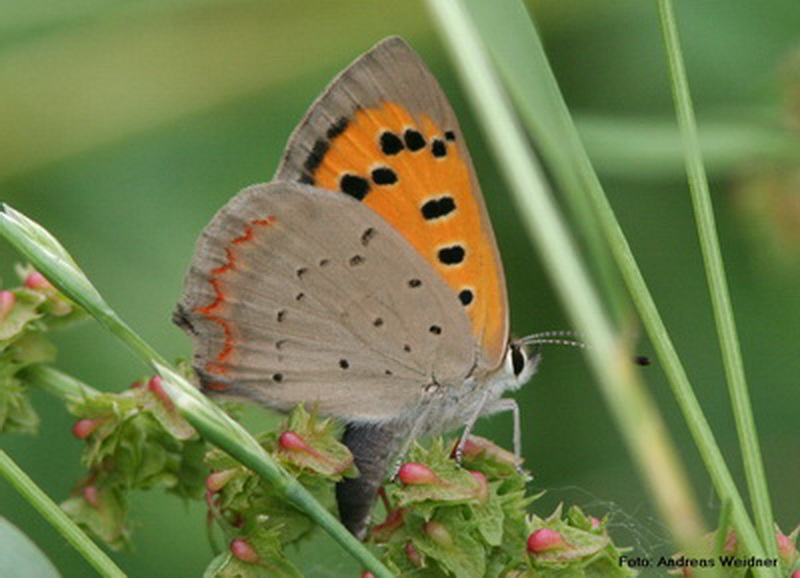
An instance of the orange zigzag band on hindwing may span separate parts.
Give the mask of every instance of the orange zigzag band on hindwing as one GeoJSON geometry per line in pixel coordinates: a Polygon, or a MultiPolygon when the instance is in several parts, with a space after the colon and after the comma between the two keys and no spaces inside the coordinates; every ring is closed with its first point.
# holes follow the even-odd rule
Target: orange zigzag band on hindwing
{"type": "MultiPolygon", "coordinates": [[[[231,240],[231,246],[224,247],[225,257],[223,264],[211,270],[209,282],[213,289],[214,299],[207,305],[195,307],[193,312],[202,314],[208,320],[218,325],[222,331],[223,345],[213,361],[207,361],[205,371],[212,374],[224,375],[227,370],[225,363],[230,357],[234,350],[234,334],[230,322],[226,319],[213,313],[225,303],[225,293],[223,289],[223,276],[227,273],[236,269],[236,257],[235,246],[240,246],[254,239],[254,227],[269,226],[277,222],[277,217],[269,216],[263,219],[257,219],[251,220],[249,225],[245,225],[243,233],[239,236],[231,240]]],[[[222,383],[213,382],[205,384],[205,387],[218,391],[224,391],[228,386],[222,383]]]]}

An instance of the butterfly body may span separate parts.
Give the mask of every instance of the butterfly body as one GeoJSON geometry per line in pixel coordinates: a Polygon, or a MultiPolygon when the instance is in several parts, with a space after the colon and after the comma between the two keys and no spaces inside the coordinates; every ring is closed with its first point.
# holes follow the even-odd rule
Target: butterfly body
{"type": "Polygon", "coordinates": [[[353,533],[363,534],[366,518],[393,457],[418,436],[440,433],[473,422],[479,415],[512,408],[501,393],[522,386],[537,368],[538,356],[528,356],[521,345],[508,341],[508,317],[505,281],[492,229],[459,125],[439,85],[416,54],[401,40],[393,37],[377,45],[340,74],[316,102],[291,137],[274,181],[244,189],[218,212],[199,239],[174,320],[193,337],[195,369],[204,392],[248,399],[285,412],[301,402],[348,423],[344,440],[354,454],[361,477],[343,482],[337,490],[340,514],[353,533]]]}

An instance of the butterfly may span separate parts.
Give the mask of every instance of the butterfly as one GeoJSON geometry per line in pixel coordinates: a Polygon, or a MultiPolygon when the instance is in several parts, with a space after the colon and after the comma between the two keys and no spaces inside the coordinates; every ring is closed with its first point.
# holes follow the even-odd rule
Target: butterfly
{"type": "Polygon", "coordinates": [[[360,476],[338,483],[337,498],[341,520],[351,532],[363,538],[378,491],[394,460],[416,438],[465,426],[459,451],[478,416],[501,411],[515,412],[515,447],[519,453],[519,413],[515,401],[500,396],[528,382],[539,364],[536,336],[509,341],[509,315],[504,273],[493,230],[459,124],[443,91],[421,58],[399,37],[382,40],[338,75],[311,107],[292,135],[273,181],[243,189],[218,212],[199,238],[174,320],[192,337],[195,369],[203,392],[253,401],[284,412],[301,402],[346,423],[343,441],[353,453],[360,476]]]}

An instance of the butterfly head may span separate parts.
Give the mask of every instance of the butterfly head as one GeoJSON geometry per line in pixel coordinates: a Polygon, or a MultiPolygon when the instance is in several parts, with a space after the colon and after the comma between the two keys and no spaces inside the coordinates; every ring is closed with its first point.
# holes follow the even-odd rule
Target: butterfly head
{"type": "Polygon", "coordinates": [[[538,344],[529,345],[524,342],[524,338],[519,340],[512,340],[507,347],[503,364],[503,372],[508,380],[508,389],[517,389],[529,381],[537,369],[541,358],[540,348],[538,344]]]}

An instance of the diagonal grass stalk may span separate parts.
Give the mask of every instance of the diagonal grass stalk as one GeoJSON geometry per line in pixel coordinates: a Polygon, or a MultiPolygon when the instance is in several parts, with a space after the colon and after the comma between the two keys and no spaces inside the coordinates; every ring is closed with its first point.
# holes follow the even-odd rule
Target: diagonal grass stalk
{"type": "Polygon", "coordinates": [[[775,536],[775,528],[767,483],[750,401],[744,367],[715,221],[697,130],[672,4],[670,0],[657,0],[670,72],[677,118],[681,131],[690,191],[695,213],[696,223],[708,281],[709,289],[737,430],[757,530],[769,558],[777,558],[778,554],[775,536]]]}
{"type": "Polygon", "coordinates": [[[523,220],[562,299],[578,330],[592,345],[586,352],[606,400],[662,514],[679,544],[689,546],[703,533],[703,526],[685,475],[653,402],[642,386],[621,338],[614,332],[602,304],[587,275],[550,193],[526,136],[517,122],[481,43],[480,36],[464,5],[457,0],[429,0],[429,7],[436,16],[492,149],[497,153],[497,161],[507,178],[523,220]]]}
{"type": "Polygon", "coordinates": [[[386,578],[392,576],[390,571],[293,477],[268,455],[247,431],[201,394],[179,374],[150,346],[127,325],[105,301],[61,244],[40,225],[6,205],[0,216],[0,233],[62,292],[85,309],[122,341],[144,362],[160,374],[171,398],[180,412],[203,436],[259,475],[284,495],[288,501],[305,513],[366,568],[378,576],[386,578]]]}
{"type": "Polygon", "coordinates": [[[65,512],[38,487],[35,483],[8,455],[5,451],[0,450],[0,475],[42,515],[64,538],[71,545],[78,551],[101,576],[109,578],[125,578],[126,574],[69,518],[65,512]]]}

